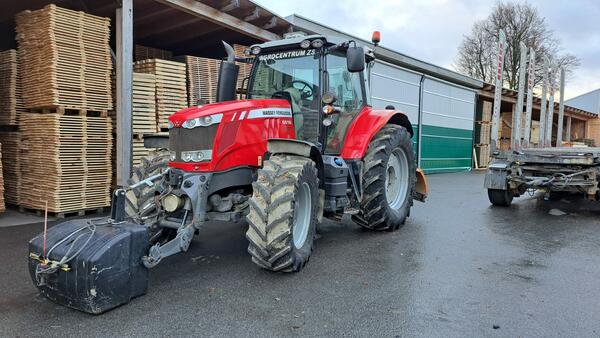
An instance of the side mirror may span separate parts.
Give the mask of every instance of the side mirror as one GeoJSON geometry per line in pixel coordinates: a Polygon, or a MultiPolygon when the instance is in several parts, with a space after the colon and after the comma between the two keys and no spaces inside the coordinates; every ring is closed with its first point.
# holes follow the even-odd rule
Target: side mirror
{"type": "Polygon", "coordinates": [[[356,72],[362,72],[365,68],[365,58],[364,49],[361,47],[354,46],[356,47],[349,47],[346,54],[348,71],[353,73],[356,72]]]}

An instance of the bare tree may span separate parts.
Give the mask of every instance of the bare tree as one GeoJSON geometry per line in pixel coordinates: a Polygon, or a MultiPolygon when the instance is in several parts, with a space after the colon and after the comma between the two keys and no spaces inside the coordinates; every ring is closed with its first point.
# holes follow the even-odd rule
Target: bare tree
{"type": "Polygon", "coordinates": [[[491,13],[486,19],[475,23],[470,34],[465,36],[463,41],[459,47],[455,66],[458,71],[475,78],[480,79],[488,83],[493,83],[496,70],[496,57],[498,33],[501,28],[505,31],[507,42],[507,51],[505,55],[504,76],[505,81],[504,86],[516,90],[518,86],[518,76],[520,68],[520,42],[524,42],[528,47],[532,47],[536,53],[535,85],[541,84],[542,78],[543,59],[547,57],[555,67],[564,67],[567,73],[572,72],[579,64],[579,59],[574,55],[562,52],[560,41],[553,36],[553,32],[548,28],[543,17],[541,17],[536,8],[527,3],[497,2],[491,13]]]}

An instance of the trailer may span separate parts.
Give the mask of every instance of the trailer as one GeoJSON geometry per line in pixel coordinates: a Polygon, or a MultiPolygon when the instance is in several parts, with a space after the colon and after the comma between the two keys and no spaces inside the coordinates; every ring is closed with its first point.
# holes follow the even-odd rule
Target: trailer
{"type": "MultiPolygon", "coordinates": [[[[514,198],[529,192],[543,190],[548,198],[552,192],[584,193],[589,199],[598,199],[600,168],[600,148],[576,147],[563,147],[564,87],[564,69],[560,69],[560,99],[555,143],[556,147],[552,147],[552,134],[554,109],[555,75],[550,60],[544,60],[544,75],[542,95],[542,106],[540,118],[541,130],[538,141],[539,148],[535,148],[530,145],[531,103],[533,96],[533,75],[535,55],[531,48],[529,52],[525,45],[521,44],[521,71],[519,75],[519,92],[513,115],[513,128],[511,134],[511,150],[498,150],[498,130],[500,110],[499,105],[502,88],[503,59],[506,43],[503,32],[500,32],[498,47],[498,69],[495,100],[492,121],[492,160],[485,175],[484,186],[488,191],[488,196],[491,203],[498,206],[509,206],[514,198]],[[522,118],[526,78],[527,80],[527,103],[524,129],[519,128],[522,118]],[[546,94],[550,95],[547,108],[546,94]]],[[[570,141],[570,134],[567,127],[566,141],[570,141]]]]}

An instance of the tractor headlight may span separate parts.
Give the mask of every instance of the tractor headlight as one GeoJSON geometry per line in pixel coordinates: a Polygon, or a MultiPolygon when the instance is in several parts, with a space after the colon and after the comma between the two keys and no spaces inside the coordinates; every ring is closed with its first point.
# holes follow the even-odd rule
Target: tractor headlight
{"type": "Polygon", "coordinates": [[[174,125],[169,119],[168,121],[168,129],[172,129],[174,126],[174,125]]]}
{"type": "Polygon", "coordinates": [[[259,46],[252,46],[250,50],[252,55],[256,55],[260,54],[261,50],[261,47],[259,46]]]}
{"type": "Polygon", "coordinates": [[[176,159],[176,152],[174,151],[170,151],[169,153],[170,161],[175,161],[176,159]]]}
{"type": "Polygon", "coordinates": [[[187,129],[192,129],[196,127],[204,127],[209,126],[213,124],[220,123],[222,119],[223,115],[224,114],[213,114],[215,115],[211,115],[192,119],[186,120],[181,126],[187,129]]]}
{"type": "Polygon", "coordinates": [[[207,161],[211,160],[212,156],[212,150],[200,150],[198,151],[186,151],[182,152],[182,157],[183,161],[188,162],[200,162],[207,161]]]}
{"type": "Polygon", "coordinates": [[[319,39],[316,39],[311,42],[311,46],[314,48],[318,48],[322,47],[324,43],[323,40],[319,39]]]}
{"type": "Polygon", "coordinates": [[[305,49],[309,48],[311,44],[310,40],[304,40],[300,43],[300,47],[304,49],[305,49]]]}

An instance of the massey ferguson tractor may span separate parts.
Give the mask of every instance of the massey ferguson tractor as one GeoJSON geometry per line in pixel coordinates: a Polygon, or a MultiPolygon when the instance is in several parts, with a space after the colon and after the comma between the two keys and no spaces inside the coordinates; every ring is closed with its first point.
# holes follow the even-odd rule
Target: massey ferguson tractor
{"type": "Polygon", "coordinates": [[[298,272],[306,265],[314,248],[315,234],[323,217],[338,221],[347,213],[360,226],[372,230],[395,231],[405,223],[414,200],[424,201],[428,192],[425,177],[416,167],[412,143],[413,129],[406,115],[394,109],[376,110],[371,107],[370,70],[374,62],[374,52],[351,41],[345,41],[318,35],[292,37],[250,46],[246,58],[236,60],[232,48],[224,43],[228,56],[221,64],[216,103],[187,108],[171,115],[167,149],[153,158],[144,159],[134,170],[128,186],[115,190],[110,218],[66,221],[30,240],[29,268],[33,281],[45,296],[57,303],[90,313],[100,313],[125,303],[147,291],[148,270],[174,254],[187,251],[195,234],[208,221],[247,221],[248,251],[254,263],[264,269],[282,272],[298,272]],[[247,99],[236,101],[236,86],[239,68],[234,61],[253,63],[252,72],[242,91],[247,99]]]}

